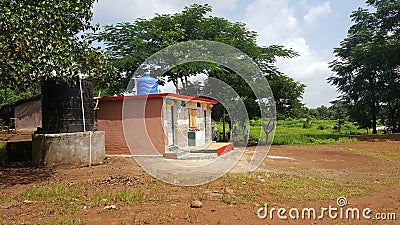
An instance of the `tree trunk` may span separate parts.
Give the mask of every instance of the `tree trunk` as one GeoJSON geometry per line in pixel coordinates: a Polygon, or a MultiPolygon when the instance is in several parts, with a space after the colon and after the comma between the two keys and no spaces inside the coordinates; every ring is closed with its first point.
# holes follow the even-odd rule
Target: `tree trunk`
{"type": "Polygon", "coordinates": [[[8,98],[7,93],[7,87],[5,87],[4,92],[4,102],[8,103],[8,99],[6,98],[8,98]]]}
{"type": "Polygon", "coordinates": [[[225,109],[223,109],[223,140],[225,140],[226,129],[225,128],[225,109]]]}
{"type": "Polygon", "coordinates": [[[396,115],[398,104],[394,104],[393,108],[390,103],[388,105],[388,109],[390,113],[390,125],[392,129],[392,133],[397,133],[398,131],[397,123],[396,122],[396,115]]]}
{"type": "MultiPolygon", "coordinates": [[[[376,100],[375,100],[376,98],[374,97],[373,105],[372,106],[372,127],[373,131],[372,132],[373,134],[377,134],[377,119],[378,109],[376,100]]],[[[375,95],[375,93],[373,94],[375,95]]]]}
{"type": "Polygon", "coordinates": [[[376,130],[377,124],[377,115],[374,113],[372,122],[373,134],[377,134],[377,128],[376,130]]]}
{"type": "Polygon", "coordinates": [[[172,79],[174,85],[176,90],[176,93],[179,94],[178,84],[178,80],[176,79],[172,79]]]}

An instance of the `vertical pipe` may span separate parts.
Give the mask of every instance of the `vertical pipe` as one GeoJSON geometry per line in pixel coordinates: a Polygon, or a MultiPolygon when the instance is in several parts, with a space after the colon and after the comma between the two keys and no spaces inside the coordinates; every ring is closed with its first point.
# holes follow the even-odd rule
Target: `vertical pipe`
{"type": "MultiPolygon", "coordinates": [[[[81,80],[82,80],[81,76],[79,76],[80,93],[81,101],[82,112],[83,128],[83,132],[86,132],[85,117],[84,102],[83,95],[82,84],[81,80]]],[[[92,133],[93,132],[89,131],[89,167],[91,167],[92,157],[92,142],[91,144],[92,133]]]]}
{"type": "Polygon", "coordinates": [[[91,141],[92,137],[92,131],[89,131],[89,167],[91,167],[92,159],[92,139],[91,141]]]}
{"type": "Polygon", "coordinates": [[[83,92],[82,87],[81,76],[79,76],[80,93],[81,101],[82,112],[83,126],[83,132],[86,132],[85,117],[84,105],[83,92]]]}

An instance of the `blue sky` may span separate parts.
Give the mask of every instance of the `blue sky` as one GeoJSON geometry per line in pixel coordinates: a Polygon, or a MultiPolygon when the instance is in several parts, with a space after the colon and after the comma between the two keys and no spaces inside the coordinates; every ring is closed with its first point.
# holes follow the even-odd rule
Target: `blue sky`
{"type": "Polygon", "coordinates": [[[99,0],[94,6],[94,13],[93,22],[102,25],[123,22],[132,22],[137,18],[150,18],[157,14],[181,12],[185,5],[206,3],[214,7],[213,16],[223,17],[233,22],[245,22],[248,28],[258,33],[258,44],[263,45],[279,44],[292,48],[300,53],[300,56],[292,59],[279,59],[277,65],[280,70],[296,80],[307,85],[303,99],[307,107],[317,107],[321,105],[329,106],[329,102],[333,100],[339,95],[334,87],[327,83],[326,78],[333,74],[328,67],[328,62],[333,60],[333,48],[338,47],[340,42],[346,35],[351,23],[350,14],[359,7],[366,8],[365,0],[334,0],[330,1],[318,0],[216,0],[197,0],[193,1],[173,0],[99,0]]]}

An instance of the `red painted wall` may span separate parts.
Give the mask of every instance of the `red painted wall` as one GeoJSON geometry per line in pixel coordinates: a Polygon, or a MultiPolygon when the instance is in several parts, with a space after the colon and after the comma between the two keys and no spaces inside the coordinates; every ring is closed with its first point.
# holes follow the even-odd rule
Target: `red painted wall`
{"type": "Polygon", "coordinates": [[[100,100],[99,103],[97,113],[97,120],[98,130],[105,131],[105,140],[106,154],[141,154],[150,155],[163,154],[165,151],[166,138],[163,130],[161,112],[163,102],[163,98],[149,98],[147,99],[130,99],[125,101],[125,116],[122,115],[123,100],[100,100]],[[124,118],[125,127],[123,126],[122,119],[124,118]],[[125,129],[125,136],[124,133],[124,127],[125,129]]]}

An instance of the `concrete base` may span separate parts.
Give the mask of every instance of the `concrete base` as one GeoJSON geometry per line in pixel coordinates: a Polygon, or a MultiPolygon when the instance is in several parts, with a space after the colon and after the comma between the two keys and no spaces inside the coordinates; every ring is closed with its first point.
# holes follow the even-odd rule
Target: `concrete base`
{"type": "Polygon", "coordinates": [[[48,134],[33,134],[32,139],[32,165],[40,167],[80,167],[102,163],[105,157],[105,131],[97,131],[95,132],[82,132],[70,133],[48,134]]]}

